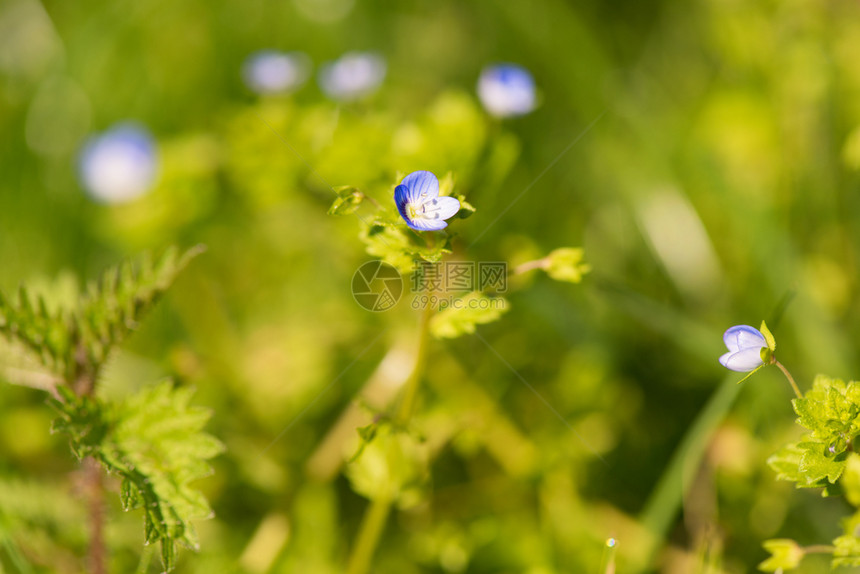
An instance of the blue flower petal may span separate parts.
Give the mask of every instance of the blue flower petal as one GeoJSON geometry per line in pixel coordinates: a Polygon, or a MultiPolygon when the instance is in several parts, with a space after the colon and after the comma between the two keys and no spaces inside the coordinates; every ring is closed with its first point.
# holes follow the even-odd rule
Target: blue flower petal
{"type": "Polygon", "coordinates": [[[408,224],[409,222],[407,207],[410,202],[409,197],[409,188],[404,185],[399,185],[395,188],[394,197],[396,206],[401,216],[408,224]]]}
{"type": "Polygon", "coordinates": [[[767,341],[760,331],[748,325],[738,325],[730,328],[725,332],[723,338],[727,348],[732,352],[738,352],[747,349],[755,348],[757,351],[762,347],[767,347],[767,341]]]}
{"type": "Polygon", "coordinates": [[[441,219],[417,218],[411,220],[404,218],[408,226],[419,231],[431,231],[440,230],[447,227],[447,222],[441,219]]]}
{"type": "Polygon", "coordinates": [[[404,178],[400,185],[406,186],[409,190],[407,194],[410,202],[415,204],[422,203],[427,200],[437,197],[439,193],[439,183],[437,178],[431,171],[414,171],[404,178]]]}
{"type": "Polygon", "coordinates": [[[426,217],[443,219],[447,219],[455,215],[460,210],[460,202],[456,198],[444,196],[442,197],[435,197],[422,203],[421,208],[426,217]]]}
{"type": "Polygon", "coordinates": [[[723,355],[719,359],[720,363],[726,368],[733,371],[742,372],[748,372],[757,368],[763,364],[760,347],[756,348],[750,348],[737,352],[729,352],[723,355]]]}

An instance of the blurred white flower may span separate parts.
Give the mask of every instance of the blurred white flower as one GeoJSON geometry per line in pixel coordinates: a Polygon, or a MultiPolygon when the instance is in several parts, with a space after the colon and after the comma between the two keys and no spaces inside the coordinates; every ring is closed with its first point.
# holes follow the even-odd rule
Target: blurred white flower
{"type": "Polygon", "coordinates": [[[248,57],[243,66],[242,73],[244,81],[248,88],[259,94],[279,94],[291,92],[302,86],[307,80],[310,73],[311,63],[308,56],[300,52],[281,52],[273,50],[264,50],[255,53],[248,57]]]}
{"type": "Polygon", "coordinates": [[[523,67],[512,64],[500,64],[485,68],[482,72],[479,79],[477,89],[480,100],[490,114],[497,117],[507,117],[523,115],[532,111],[536,104],[536,93],[534,81],[530,73],[523,67]]]}
{"type": "Polygon", "coordinates": [[[86,143],[79,156],[79,173],[82,186],[92,198],[100,202],[116,204],[131,201],[143,195],[151,189],[155,181],[157,172],[157,161],[155,143],[149,132],[142,127],[132,124],[119,124],[104,133],[92,136],[86,143]]]}
{"type": "Polygon", "coordinates": [[[340,101],[350,101],[358,99],[374,91],[382,82],[386,73],[386,62],[379,54],[366,52],[352,52],[343,55],[339,60],[325,64],[319,72],[319,84],[324,93],[332,99],[340,101]]]}

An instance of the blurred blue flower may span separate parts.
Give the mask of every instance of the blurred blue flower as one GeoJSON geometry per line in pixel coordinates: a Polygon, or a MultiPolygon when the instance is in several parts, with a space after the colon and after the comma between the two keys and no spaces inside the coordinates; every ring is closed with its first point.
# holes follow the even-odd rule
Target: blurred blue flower
{"type": "Polygon", "coordinates": [[[273,50],[264,50],[255,53],[248,57],[243,66],[242,73],[245,84],[253,91],[259,94],[281,94],[291,92],[303,85],[307,80],[310,72],[311,64],[308,56],[300,52],[281,52],[273,50]]]}
{"type": "Polygon", "coordinates": [[[480,100],[487,111],[492,115],[498,117],[506,117],[523,115],[532,111],[536,104],[536,91],[534,81],[530,73],[523,67],[512,64],[500,64],[485,68],[482,72],[479,79],[477,89],[480,100]]]}
{"type": "Polygon", "coordinates": [[[762,349],[768,349],[768,343],[765,337],[759,330],[747,325],[738,325],[730,328],[723,334],[723,339],[729,351],[719,358],[720,363],[729,370],[741,372],[747,372],[752,371],[763,365],[762,349]]]}
{"type": "Polygon", "coordinates": [[[439,183],[437,177],[430,171],[416,171],[405,177],[395,189],[394,198],[399,212],[409,227],[419,231],[438,230],[445,228],[447,224],[444,220],[448,219],[456,214],[460,208],[460,203],[456,198],[444,196],[439,197],[439,183]]]}
{"type": "Polygon", "coordinates": [[[92,136],[85,144],[79,156],[79,175],[81,184],[92,198],[102,203],[124,203],[135,199],[143,195],[151,189],[156,179],[158,163],[154,139],[146,129],[134,124],[118,124],[103,133],[92,136]]]}
{"type": "Polygon", "coordinates": [[[386,74],[386,62],[379,54],[366,52],[352,52],[343,55],[340,59],[323,65],[319,73],[319,84],[324,93],[332,99],[339,101],[350,101],[358,99],[376,90],[383,80],[386,74]]]}

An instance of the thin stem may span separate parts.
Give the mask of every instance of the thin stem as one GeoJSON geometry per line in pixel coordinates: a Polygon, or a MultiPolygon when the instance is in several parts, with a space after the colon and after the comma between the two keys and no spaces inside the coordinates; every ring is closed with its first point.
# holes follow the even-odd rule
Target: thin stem
{"type": "Polygon", "coordinates": [[[100,465],[96,459],[89,457],[84,460],[83,477],[88,506],[90,522],[89,571],[93,574],[106,574],[107,570],[106,563],[106,553],[104,536],[105,514],[104,492],[100,465]]]}
{"type": "Polygon", "coordinates": [[[362,192],[360,192],[362,196],[362,198],[366,200],[372,204],[377,210],[381,209],[381,207],[379,203],[372,197],[362,192]]]}
{"type": "MultiPolygon", "coordinates": [[[[393,501],[390,496],[381,496],[372,501],[363,518],[358,535],[347,565],[347,574],[366,574],[368,570],[384,529],[393,501]]],[[[422,377],[429,337],[429,320],[434,310],[428,305],[421,317],[419,340],[415,365],[405,385],[404,393],[394,418],[397,424],[404,425],[409,421],[414,410],[420,381],[422,377]]]]}
{"type": "MultiPolygon", "coordinates": [[[[88,558],[89,558],[89,573],[94,574],[107,574],[107,554],[104,535],[105,523],[105,497],[103,480],[99,462],[94,457],[88,457],[83,462],[83,487],[88,506],[90,535],[88,558]]],[[[94,395],[97,375],[88,362],[82,345],[78,350],[76,358],[78,375],[71,386],[79,396],[90,396],[94,395]]]]}
{"type": "Polygon", "coordinates": [[[778,361],[774,359],[774,363],[783,373],[787,379],[795,393],[797,398],[802,398],[803,396],[801,392],[794,379],[788,370],[778,361]]]}
{"type": "Polygon", "coordinates": [[[546,268],[547,262],[546,258],[542,258],[540,259],[534,260],[523,263],[519,265],[512,270],[510,274],[512,276],[516,276],[527,272],[532,270],[546,268]]]}
{"type": "Polygon", "coordinates": [[[410,419],[415,406],[420,382],[423,372],[426,355],[427,344],[429,340],[429,321],[433,311],[432,307],[429,304],[425,309],[421,319],[419,341],[415,364],[411,373],[405,384],[404,393],[395,416],[395,421],[400,424],[405,424],[410,419]]]}
{"type": "Polygon", "coordinates": [[[812,546],[801,547],[805,554],[831,554],[835,551],[835,547],[830,545],[810,545],[812,546]]]}
{"type": "Polygon", "coordinates": [[[391,500],[387,497],[381,497],[371,501],[370,505],[363,518],[356,543],[348,563],[346,574],[365,574],[369,569],[371,561],[384,529],[391,506],[391,500]]]}

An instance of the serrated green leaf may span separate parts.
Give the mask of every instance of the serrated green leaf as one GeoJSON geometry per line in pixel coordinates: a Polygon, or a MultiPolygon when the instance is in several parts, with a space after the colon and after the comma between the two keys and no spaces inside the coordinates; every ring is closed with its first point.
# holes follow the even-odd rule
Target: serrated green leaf
{"type": "Polygon", "coordinates": [[[141,494],[132,481],[127,478],[123,478],[121,485],[121,490],[120,494],[122,506],[125,511],[129,511],[139,508],[144,505],[145,502],[141,494]]]}
{"type": "Polygon", "coordinates": [[[497,321],[507,310],[507,301],[502,297],[491,297],[481,292],[476,291],[459,298],[452,299],[447,307],[438,312],[430,319],[429,328],[432,335],[437,338],[455,338],[465,334],[475,333],[476,325],[497,321]]]}
{"type": "Polygon", "coordinates": [[[800,462],[803,455],[804,451],[795,444],[788,444],[767,459],[767,463],[777,474],[777,479],[801,483],[806,483],[806,479],[799,471],[800,462]]]}
{"type": "Polygon", "coordinates": [[[584,263],[584,250],[580,248],[566,248],[557,248],[546,256],[543,268],[550,277],[556,280],[577,283],[581,282],[583,276],[591,270],[590,265],[584,263]]]}
{"type": "Polygon", "coordinates": [[[797,568],[805,555],[804,550],[795,541],[788,539],[772,539],[764,542],[762,547],[772,555],[767,559],[758,565],[759,570],[767,572],[773,572],[791,570],[797,568]]]}
{"type": "Polygon", "coordinates": [[[826,479],[831,483],[835,483],[842,474],[846,464],[846,457],[844,453],[836,455],[828,451],[826,446],[817,442],[802,442],[797,445],[803,451],[797,471],[804,477],[807,484],[816,483],[826,479]]]}
{"type": "MultiPolygon", "coordinates": [[[[109,472],[116,474],[122,479],[121,502],[126,510],[142,508],[145,519],[145,539],[147,543],[160,542],[175,559],[175,543],[195,550],[199,544],[191,521],[211,517],[211,509],[203,494],[189,484],[212,473],[207,460],[223,451],[223,444],[202,430],[210,417],[209,410],[189,405],[192,389],[175,389],[168,381],[147,388],[117,404],[107,404],[91,397],[79,397],[65,389],[60,400],[53,400],[52,405],[61,415],[55,426],[70,436],[73,451],[80,456],[95,456],[109,472]]],[[[173,568],[166,563],[165,569],[173,568]]]]}
{"type": "Polygon", "coordinates": [[[802,397],[793,401],[795,411],[798,415],[798,424],[810,430],[814,438],[833,446],[839,452],[845,449],[860,432],[860,384],[853,381],[846,383],[841,380],[819,375],[815,380],[812,388],[802,397]]]}
{"type": "Polygon", "coordinates": [[[171,541],[162,541],[161,548],[161,553],[162,563],[165,571],[168,572],[174,569],[176,565],[176,545],[171,541]]]}

